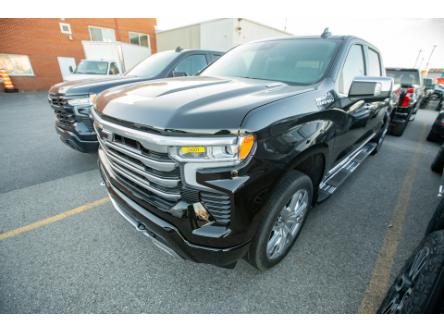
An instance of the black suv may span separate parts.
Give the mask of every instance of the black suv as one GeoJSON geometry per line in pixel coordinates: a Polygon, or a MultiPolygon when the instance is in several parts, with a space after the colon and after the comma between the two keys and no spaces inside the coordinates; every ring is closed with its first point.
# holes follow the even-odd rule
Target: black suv
{"type": "Polygon", "coordinates": [[[245,258],[258,269],[264,270],[276,264],[284,258],[297,238],[313,204],[328,198],[368,155],[379,151],[388,127],[393,80],[386,77],[380,54],[377,48],[363,40],[352,36],[337,37],[324,33],[322,37],[291,38],[252,42],[234,48],[196,77],[166,79],[107,90],[98,96],[93,114],[100,144],[99,159],[100,170],[115,208],[131,223],[164,250],[179,257],[225,267],[233,267],[239,259],[245,258]]]}
{"type": "Polygon", "coordinates": [[[96,152],[98,147],[97,137],[93,129],[90,113],[91,106],[97,94],[111,87],[169,77],[186,76],[194,75],[221,56],[223,53],[217,51],[199,50],[184,50],[179,47],[175,50],[156,53],[140,63],[121,77],[105,79],[91,79],[59,83],[50,88],[48,100],[56,115],[56,129],[62,141],[72,148],[82,152],[96,152]]]}
{"type": "Polygon", "coordinates": [[[419,69],[401,68],[387,68],[386,71],[388,76],[393,78],[396,84],[402,85],[398,104],[392,113],[390,128],[390,133],[397,136],[401,136],[402,135],[410,120],[413,120],[421,104],[423,98],[424,92],[423,80],[419,69]]]}

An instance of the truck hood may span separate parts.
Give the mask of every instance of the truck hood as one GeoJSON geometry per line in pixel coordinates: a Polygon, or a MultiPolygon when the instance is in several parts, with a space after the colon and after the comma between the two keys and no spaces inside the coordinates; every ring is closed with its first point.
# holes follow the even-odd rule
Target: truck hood
{"type": "Polygon", "coordinates": [[[83,95],[96,94],[101,92],[105,90],[116,86],[149,80],[153,78],[143,77],[145,78],[132,76],[132,77],[108,76],[104,78],[93,78],[85,79],[74,81],[67,81],[59,83],[55,85],[50,88],[49,93],[57,93],[71,95],[83,95]]]}
{"type": "Polygon", "coordinates": [[[97,100],[97,112],[101,115],[138,126],[159,130],[170,130],[188,132],[211,133],[238,130],[244,118],[249,111],[266,104],[285,98],[313,90],[314,86],[296,86],[278,82],[238,78],[206,77],[185,77],[151,81],[146,83],[111,89],[100,94],[97,100]]]}

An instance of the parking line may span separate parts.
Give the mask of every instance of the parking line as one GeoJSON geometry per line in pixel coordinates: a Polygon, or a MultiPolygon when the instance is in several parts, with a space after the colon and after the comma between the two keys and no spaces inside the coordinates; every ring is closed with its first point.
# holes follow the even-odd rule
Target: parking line
{"type": "Polygon", "coordinates": [[[386,233],[382,247],[379,252],[377,260],[373,270],[371,279],[365,292],[359,308],[357,312],[370,314],[376,312],[386,294],[389,284],[391,271],[398,247],[400,239],[402,235],[402,228],[406,217],[413,186],[420,157],[421,141],[425,134],[426,127],[424,123],[416,144],[414,155],[411,161],[398,196],[397,201],[390,223],[390,227],[386,233]]]}
{"type": "Polygon", "coordinates": [[[44,219],[29,224],[0,234],[0,241],[3,240],[14,237],[21,234],[56,222],[64,219],[68,217],[87,211],[91,209],[102,205],[110,201],[109,197],[105,197],[95,201],[90,202],[78,207],[44,219]]]}

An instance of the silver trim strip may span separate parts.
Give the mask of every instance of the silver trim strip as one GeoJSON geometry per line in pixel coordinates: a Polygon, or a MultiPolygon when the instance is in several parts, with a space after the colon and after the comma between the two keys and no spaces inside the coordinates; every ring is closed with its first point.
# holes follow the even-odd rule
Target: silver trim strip
{"type": "Polygon", "coordinates": [[[150,133],[126,127],[104,120],[98,115],[94,109],[91,110],[94,120],[96,121],[105,129],[117,134],[137,140],[147,149],[167,153],[170,146],[196,146],[203,145],[207,146],[218,145],[229,145],[237,143],[237,136],[219,136],[197,137],[188,137],[166,136],[150,133]]]}
{"type": "Polygon", "coordinates": [[[146,157],[132,151],[115,143],[112,143],[101,139],[99,135],[97,135],[99,142],[103,145],[116,150],[131,157],[139,160],[148,167],[161,171],[169,172],[174,170],[177,166],[173,161],[169,162],[157,161],[146,157]]]}

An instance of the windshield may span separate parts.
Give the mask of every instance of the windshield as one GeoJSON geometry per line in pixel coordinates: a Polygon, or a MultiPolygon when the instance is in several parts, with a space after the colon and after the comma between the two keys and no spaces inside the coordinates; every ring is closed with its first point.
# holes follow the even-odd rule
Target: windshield
{"type": "Polygon", "coordinates": [[[386,72],[388,76],[393,78],[395,82],[395,83],[403,85],[420,85],[420,81],[419,72],[416,70],[399,70],[387,69],[386,72]]]}
{"type": "Polygon", "coordinates": [[[173,51],[163,51],[165,52],[160,52],[153,55],[138,64],[124,75],[128,76],[149,77],[155,76],[159,74],[178,56],[178,53],[173,51]]]}
{"type": "Polygon", "coordinates": [[[278,40],[258,42],[245,44],[234,49],[223,56],[216,62],[203,71],[201,75],[220,76],[231,76],[265,80],[278,81],[294,84],[311,84],[320,80],[324,75],[334,55],[337,48],[337,42],[334,40],[310,39],[290,39],[286,40],[278,40]]]}
{"type": "Polygon", "coordinates": [[[82,60],[75,70],[75,74],[92,74],[105,75],[107,74],[108,66],[108,62],[104,61],[100,61],[82,60]]]}

